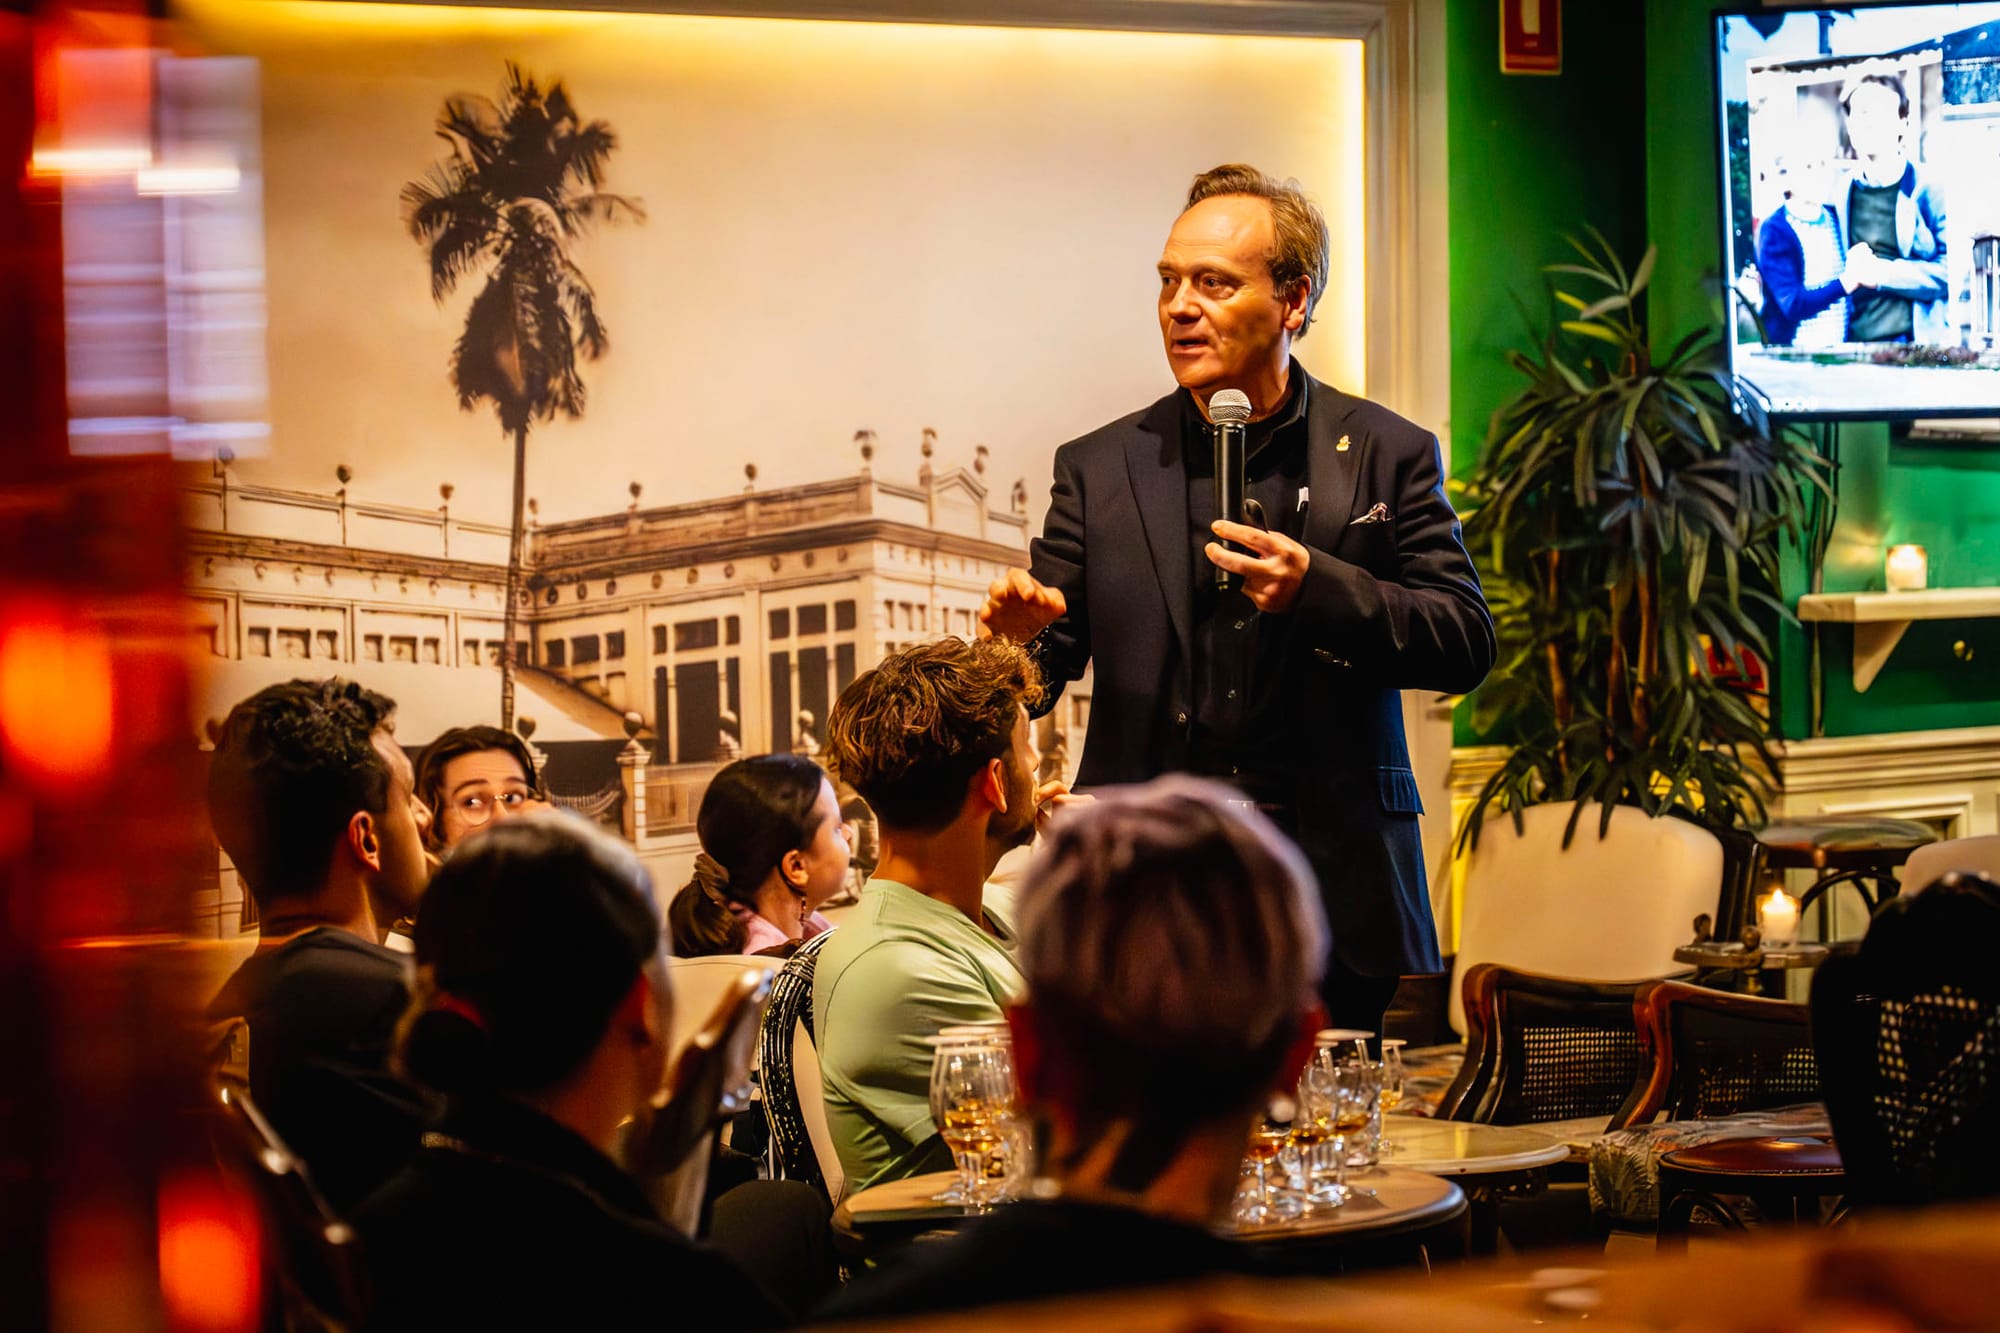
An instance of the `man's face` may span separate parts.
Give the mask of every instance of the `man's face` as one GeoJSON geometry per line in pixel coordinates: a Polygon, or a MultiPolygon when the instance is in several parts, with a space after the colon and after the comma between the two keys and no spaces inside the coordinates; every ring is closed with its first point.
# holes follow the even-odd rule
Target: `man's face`
{"type": "Polygon", "coordinates": [[[477,831],[538,807],[537,797],[517,757],[504,750],[487,750],[456,756],[445,763],[441,775],[442,808],[435,813],[440,845],[448,850],[477,831]]]}
{"type": "Polygon", "coordinates": [[[387,728],[375,731],[371,742],[388,767],[391,779],[384,811],[374,820],[380,864],[373,887],[385,910],[399,917],[414,910],[430,875],[432,862],[424,847],[424,835],[431,821],[431,811],[415,796],[412,764],[387,728]]]}
{"type": "Polygon", "coordinates": [[[1903,140],[1906,123],[1901,111],[1902,100],[1894,90],[1882,84],[1864,83],[1855,89],[1848,100],[1846,127],[1850,142],[1859,156],[1872,160],[1895,160],[1905,152],[1903,140]]]}
{"type": "Polygon", "coordinates": [[[1270,261],[1275,252],[1275,234],[1268,201],[1253,196],[1225,195],[1205,199],[1183,213],[1173,227],[1159,261],[1158,312],[1168,360],[1178,383],[1205,402],[1215,389],[1246,386],[1269,379],[1288,359],[1290,335],[1303,323],[1303,308],[1290,305],[1271,280],[1270,261]]]}
{"type": "Polygon", "coordinates": [[[1001,758],[1006,778],[1007,811],[995,816],[988,834],[1004,848],[1009,849],[1031,843],[1036,832],[1035,805],[1036,772],[1039,758],[1027,712],[1023,707],[1018,713],[1008,753],[1001,758]]]}

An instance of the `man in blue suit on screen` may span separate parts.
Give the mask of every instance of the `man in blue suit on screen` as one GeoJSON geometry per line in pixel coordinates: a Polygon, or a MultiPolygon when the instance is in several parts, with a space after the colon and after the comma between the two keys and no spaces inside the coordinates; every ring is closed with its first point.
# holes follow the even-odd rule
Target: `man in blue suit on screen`
{"type": "Polygon", "coordinates": [[[1310,378],[1290,355],[1326,285],[1329,241],[1323,217],[1297,186],[1235,164],[1198,176],[1159,258],[1158,318],[1176,392],[1057,450],[1049,513],[1027,570],[1011,570],[992,585],[981,618],[987,631],[1030,645],[1045,675],[1044,709],[1093,662],[1095,681],[1079,783],[1124,784],[1179,770],[1224,779],[1295,837],[1318,876],[1333,939],[1323,998],[1336,1024],[1378,1030],[1400,976],[1441,970],[1418,826],[1421,805],[1403,731],[1400,689],[1467,692],[1483,678],[1495,657],[1494,629],[1447,498],[1436,436],[1380,407],[1310,378]],[[1244,477],[1250,525],[1217,520],[1208,403],[1219,389],[1239,389],[1251,402],[1244,477]],[[1215,567],[1240,575],[1239,588],[1217,590],[1215,567]]]}

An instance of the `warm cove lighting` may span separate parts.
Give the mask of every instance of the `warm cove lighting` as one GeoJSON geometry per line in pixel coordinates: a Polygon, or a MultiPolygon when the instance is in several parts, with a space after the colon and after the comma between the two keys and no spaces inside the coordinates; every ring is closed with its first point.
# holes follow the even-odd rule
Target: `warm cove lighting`
{"type": "Polygon", "coordinates": [[[240,185],[241,173],[233,163],[209,163],[205,164],[165,165],[141,169],[136,174],[137,193],[143,196],[222,194],[234,192],[240,185]]]}
{"type": "Polygon", "coordinates": [[[30,169],[33,175],[51,177],[94,177],[132,175],[152,167],[153,159],[150,147],[143,144],[83,147],[67,147],[57,146],[37,148],[31,158],[30,169]]]}

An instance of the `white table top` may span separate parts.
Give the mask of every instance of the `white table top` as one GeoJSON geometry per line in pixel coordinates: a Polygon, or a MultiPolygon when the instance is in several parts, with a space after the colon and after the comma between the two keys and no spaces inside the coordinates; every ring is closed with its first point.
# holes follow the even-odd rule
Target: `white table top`
{"type": "Polygon", "coordinates": [[[1567,1145],[1530,1129],[1390,1115],[1384,1122],[1384,1136],[1391,1146],[1383,1153],[1383,1163],[1442,1176],[1471,1176],[1534,1169],[1566,1160],[1571,1154],[1567,1145]]]}

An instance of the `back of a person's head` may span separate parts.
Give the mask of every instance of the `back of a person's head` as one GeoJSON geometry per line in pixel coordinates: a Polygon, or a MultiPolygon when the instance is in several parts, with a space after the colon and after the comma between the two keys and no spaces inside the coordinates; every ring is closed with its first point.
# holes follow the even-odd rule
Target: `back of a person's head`
{"type": "Polygon", "coordinates": [[[754,910],[757,893],[788,852],[809,847],[821,823],[817,805],[827,774],[813,759],[787,752],[741,759],[722,768],[711,781],[703,797],[695,822],[700,851],[691,881],[675,896],[667,914],[676,955],[687,956],[741,952],[747,931],[732,905],[754,910]]]}
{"type": "Polygon", "coordinates": [[[433,878],[418,910],[413,933],[417,974],[411,1004],[398,1033],[396,1065],[409,1079],[441,1093],[530,1094],[553,1086],[580,1068],[595,1049],[639,974],[662,947],[650,876],[630,846],[576,816],[548,811],[508,821],[457,848],[433,878]]]}
{"type": "Polygon", "coordinates": [[[971,641],[948,637],[890,654],[878,666],[856,677],[837,699],[828,722],[826,751],[831,769],[861,795],[884,827],[930,832],[948,825],[962,809],[970,780],[987,762],[1006,755],[1021,708],[1032,708],[1041,696],[1040,674],[1032,658],[1018,646],[996,637],[971,641]]]}
{"type": "Polygon", "coordinates": [[[394,701],[351,681],[332,678],[318,681],[295,680],[269,686],[237,704],[224,720],[209,767],[207,792],[212,828],[260,909],[277,900],[313,893],[326,877],[336,845],[356,811],[379,814],[386,808],[391,772],[372,740],[395,712],[394,701]]]}
{"type": "Polygon", "coordinates": [[[1173,1146],[1173,1131],[1246,1110],[1272,1089],[1314,1003],[1326,953],[1327,931],[1312,873],[1299,852],[1260,814],[1240,807],[1238,793],[1197,779],[1171,776],[1137,787],[1108,790],[1057,820],[1024,876],[1018,901],[1019,957],[1040,1036],[1069,1109],[1086,1133],[1126,1118],[1166,1132],[1154,1137],[1155,1161],[1134,1161],[1138,1184],[1173,1146]]]}

